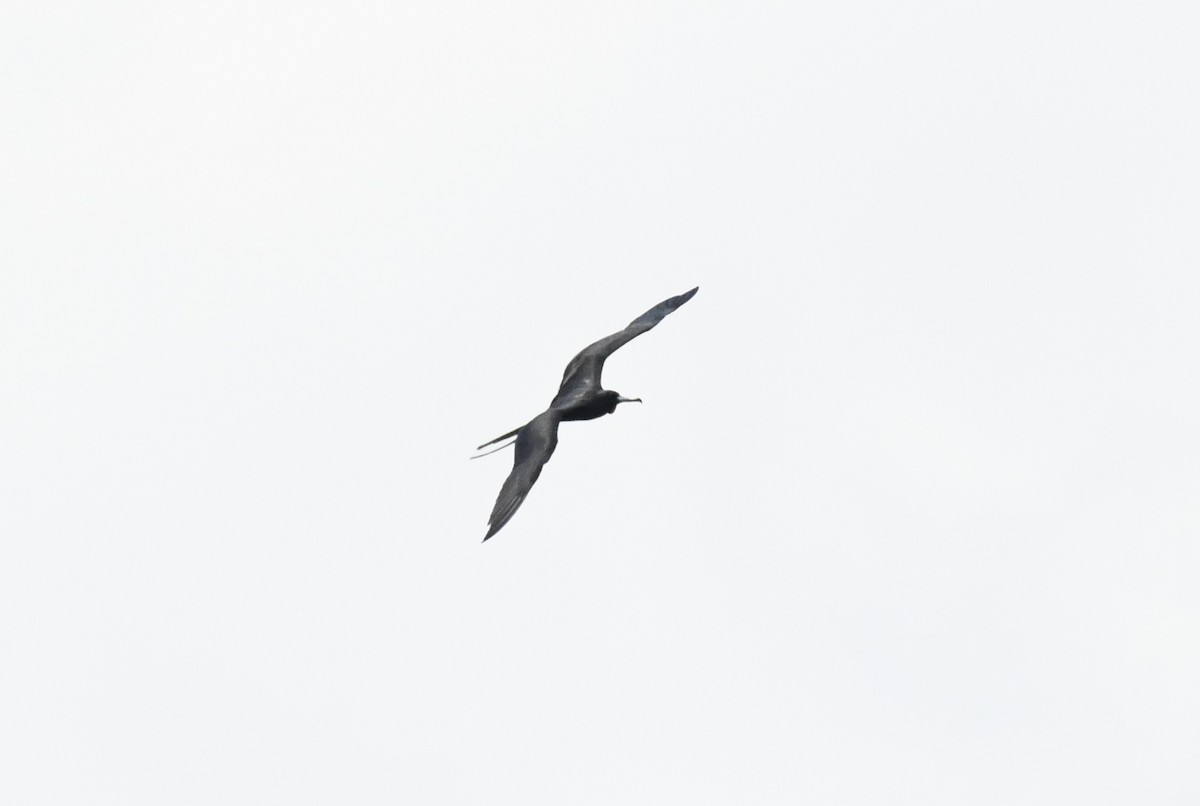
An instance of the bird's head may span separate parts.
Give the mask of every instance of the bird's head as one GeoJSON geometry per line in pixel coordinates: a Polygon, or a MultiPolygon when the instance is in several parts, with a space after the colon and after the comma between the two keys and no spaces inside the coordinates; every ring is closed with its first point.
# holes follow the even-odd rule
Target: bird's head
{"type": "Polygon", "coordinates": [[[643,401],[639,398],[627,398],[614,391],[606,390],[606,395],[608,398],[608,410],[611,414],[620,403],[635,402],[641,403],[643,401]]]}

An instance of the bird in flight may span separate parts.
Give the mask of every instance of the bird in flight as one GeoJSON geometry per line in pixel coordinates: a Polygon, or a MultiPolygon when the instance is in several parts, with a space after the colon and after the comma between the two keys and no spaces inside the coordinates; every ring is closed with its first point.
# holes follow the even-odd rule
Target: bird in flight
{"type": "MultiPolygon", "coordinates": [[[[513,468],[502,487],[491,514],[485,541],[492,537],[509,521],[525,499],[556,447],[558,424],[563,421],[594,419],[614,412],[618,404],[628,402],[641,402],[640,398],[626,398],[601,386],[601,373],[606,359],[616,350],[631,340],[655,327],[662,319],[692,298],[697,293],[698,287],[659,303],[634,320],[622,330],[596,341],[577,354],[567,365],[558,392],[547,409],[523,426],[479,446],[479,450],[515,436],[515,452],[513,468]]],[[[514,443],[506,443],[486,453],[491,453],[514,443]]]]}

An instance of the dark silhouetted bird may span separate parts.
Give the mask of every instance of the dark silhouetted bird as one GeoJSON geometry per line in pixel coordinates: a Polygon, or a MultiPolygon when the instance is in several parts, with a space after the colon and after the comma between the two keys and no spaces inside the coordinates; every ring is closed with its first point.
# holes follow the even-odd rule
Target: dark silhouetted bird
{"type": "Polygon", "coordinates": [[[556,447],[558,425],[563,421],[594,419],[614,412],[618,404],[625,402],[641,402],[640,398],[626,398],[613,391],[601,388],[601,373],[606,359],[616,350],[634,338],[652,329],[666,316],[692,298],[699,288],[694,289],[661,302],[631,322],[627,327],[588,346],[573,358],[567,366],[557,394],[548,409],[523,426],[483,444],[479,450],[515,436],[515,453],[513,469],[503,485],[489,519],[489,527],[484,542],[492,537],[509,521],[525,499],[556,447]]]}

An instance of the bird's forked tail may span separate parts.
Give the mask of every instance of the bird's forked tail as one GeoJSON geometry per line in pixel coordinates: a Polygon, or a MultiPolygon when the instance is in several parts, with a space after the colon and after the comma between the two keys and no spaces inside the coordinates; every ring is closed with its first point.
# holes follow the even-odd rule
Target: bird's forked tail
{"type": "MultiPolygon", "coordinates": [[[[476,448],[480,450],[486,447],[518,435],[521,430],[522,426],[507,433],[484,443],[476,448]]],[[[474,459],[482,457],[503,449],[509,446],[509,444],[505,444],[488,451],[476,455],[468,458],[474,459]]]]}

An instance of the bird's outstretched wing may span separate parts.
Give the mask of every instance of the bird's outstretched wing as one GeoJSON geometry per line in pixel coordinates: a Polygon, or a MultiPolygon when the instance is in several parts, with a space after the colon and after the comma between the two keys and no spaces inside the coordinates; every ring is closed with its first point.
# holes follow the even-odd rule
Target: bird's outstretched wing
{"type": "Polygon", "coordinates": [[[626,343],[656,326],[662,319],[692,298],[697,293],[698,287],[685,293],[668,299],[656,305],[631,322],[626,328],[597,341],[585,348],[571,360],[565,370],[556,401],[564,400],[584,390],[601,388],[601,375],[605,359],[626,343]]]}
{"type": "Polygon", "coordinates": [[[515,446],[514,466],[502,487],[489,519],[489,528],[484,541],[496,534],[511,518],[522,503],[540,474],[543,466],[550,458],[557,444],[557,430],[560,420],[559,414],[551,408],[536,417],[518,431],[515,446]]]}

